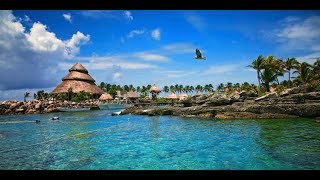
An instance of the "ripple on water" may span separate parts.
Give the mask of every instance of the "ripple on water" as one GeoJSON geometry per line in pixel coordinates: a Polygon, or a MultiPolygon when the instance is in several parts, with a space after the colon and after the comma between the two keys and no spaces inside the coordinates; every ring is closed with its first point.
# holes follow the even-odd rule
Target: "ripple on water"
{"type": "Polygon", "coordinates": [[[209,120],[184,118],[169,116],[136,116],[132,115],[116,116],[111,116],[109,111],[93,111],[82,113],[61,113],[13,116],[0,116],[0,122],[18,122],[16,123],[0,123],[0,169],[156,169],[261,169],[320,169],[320,126],[309,119],[256,120],[209,120]],[[47,120],[53,116],[58,116],[62,119],[58,121],[47,120]],[[25,122],[31,122],[37,119],[42,121],[38,124],[25,122]]]}

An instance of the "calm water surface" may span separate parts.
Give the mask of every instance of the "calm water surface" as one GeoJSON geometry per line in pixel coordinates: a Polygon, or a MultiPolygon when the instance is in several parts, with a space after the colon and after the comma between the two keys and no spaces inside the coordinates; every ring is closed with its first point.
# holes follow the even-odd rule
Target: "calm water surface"
{"type": "Polygon", "coordinates": [[[178,170],[199,169],[203,170],[210,169],[238,169],[242,170],[251,169],[320,169],[320,124],[311,119],[252,120],[211,120],[183,118],[170,116],[155,117],[130,115],[118,116],[112,116],[110,111],[101,110],[88,112],[6,116],[0,116],[0,169],[59,169],[76,170],[80,169],[109,170],[120,170],[141,169],[162,170],[173,169],[178,170]],[[47,119],[54,116],[60,116],[60,121],[52,121],[47,119]],[[34,120],[41,120],[41,123],[36,124],[34,120]]]}

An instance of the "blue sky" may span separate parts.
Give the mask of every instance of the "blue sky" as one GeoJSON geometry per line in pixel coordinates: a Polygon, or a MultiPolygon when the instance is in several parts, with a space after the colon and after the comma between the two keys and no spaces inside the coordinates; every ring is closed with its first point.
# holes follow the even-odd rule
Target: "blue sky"
{"type": "Polygon", "coordinates": [[[292,11],[286,10],[280,11],[270,10],[266,11],[240,10],[235,11],[211,10],[186,11],[182,10],[173,11],[167,10],[115,10],[109,11],[92,10],[86,11],[60,10],[2,11],[0,13],[0,100],[13,99],[21,100],[24,91],[35,92],[42,89],[49,92],[61,82],[61,78],[67,74],[70,67],[77,62],[82,63],[88,70],[90,75],[95,79],[97,85],[102,81],[113,84],[141,86],[149,84],[156,84],[161,88],[165,85],[181,84],[186,85],[203,85],[211,83],[216,87],[219,83],[236,82],[242,83],[246,81],[257,84],[256,72],[246,67],[259,55],[267,56],[272,54],[279,58],[295,57],[300,61],[314,62],[315,58],[320,57],[320,11],[292,11]],[[207,60],[201,61],[194,59],[196,47],[200,49],[207,60]]]}

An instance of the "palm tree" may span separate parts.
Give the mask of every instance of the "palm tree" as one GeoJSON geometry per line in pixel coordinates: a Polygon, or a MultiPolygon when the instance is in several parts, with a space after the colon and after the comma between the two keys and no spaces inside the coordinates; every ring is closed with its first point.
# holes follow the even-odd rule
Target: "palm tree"
{"type": "Polygon", "coordinates": [[[25,92],[24,95],[24,102],[26,102],[26,98],[30,97],[30,93],[29,92],[25,92]]]}
{"type": "Polygon", "coordinates": [[[171,92],[175,92],[175,86],[171,85],[169,89],[170,89],[171,92]]]}
{"type": "Polygon", "coordinates": [[[192,94],[195,88],[194,87],[194,86],[191,85],[190,87],[190,91],[192,94]]]}
{"type": "Polygon", "coordinates": [[[240,90],[240,85],[241,84],[237,83],[233,85],[233,88],[238,91],[240,90]]]}
{"type": "Polygon", "coordinates": [[[175,87],[175,93],[178,93],[179,89],[179,85],[177,84],[173,87],[175,87]]]}
{"type": "Polygon", "coordinates": [[[128,92],[129,90],[130,92],[130,89],[128,85],[124,85],[123,89],[128,92]]]}
{"type": "Polygon", "coordinates": [[[252,64],[247,67],[250,67],[256,70],[257,71],[257,75],[258,79],[259,87],[261,86],[261,75],[260,77],[262,67],[263,65],[264,60],[265,60],[262,55],[259,55],[257,59],[253,60],[252,64]]]}
{"type": "Polygon", "coordinates": [[[288,58],[285,63],[285,67],[288,73],[288,78],[289,88],[291,85],[291,69],[295,68],[299,63],[295,58],[288,58]]]}
{"type": "Polygon", "coordinates": [[[163,88],[163,90],[166,94],[167,93],[169,92],[169,88],[166,84],[163,88]]]}
{"type": "Polygon", "coordinates": [[[141,92],[141,90],[140,86],[136,86],[138,87],[136,89],[137,93],[141,92]]]}
{"type": "Polygon", "coordinates": [[[217,91],[222,92],[224,91],[224,87],[225,88],[223,83],[221,83],[217,86],[216,90],[217,88],[217,91]]]}
{"type": "Polygon", "coordinates": [[[105,91],[105,89],[104,89],[105,87],[105,83],[103,82],[101,82],[99,87],[100,87],[101,90],[105,91]]]}
{"type": "Polygon", "coordinates": [[[319,83],[320,79],[320,58],[318,58],[314,63],[312,72],[313,76],[312,78],[314,81],[318,81],[319,83]]]}
{"type": "Polygon", "coordinates": [[[213,85],[212,84],[208,84],[209,88],[209,92],[213,92],[214,90],[213,85]]]}
{"type": "Polygon", "coordinates": [[[181,94],[181,93],[183,90],[183,85],[179,85],[178,90],[180,94],[181,94]]]}
{"type": "Polygon", "coordinates": [[[187,95],[190,91],[190,86],[188,85],[184,87],[183,92],[187,93],[187,95]]]}
{"type": "Polygon", "coordinates": [[[298,81],[302,83],[306,83],[310,81],[312,76],[311,71],[312,73],[312,66],[306,62],[302,62],[304,63],[299,64],[295,67],[296,71],[295,69],[294,73],[298,73],[299,74],[297,78],[298,81]]]}
{"type": "Polygon", "coordinates": [[[202,92],[203,91],[203,87],[201,85],[197,85],[195,88],[196,91],[198,92],[202,92]]]}
{"type": "Polygon", "coordinates": [[[240,90],[250,91],[251,87],[249,83],[247,82],[245,82],[241,85],[240,90]]]}
{"type": "Polygon", "coordinates": [[[231,82],[227,82],[226,89],[227,87],[229,92],[232,91],[233,84],[231,82]]]}
{"type": "Polygon", "coordinates": [[[147,93],[149,97],[149,91],[152,86],[153,85],[148,84],[146,88],[147,88],[147,93]]]}
{"type": "Polygon", "coordinates": [[[106,83],[108,84],[105,85],[106,89],[106,92],[110,91],[108,90],[111,89],[111,84],[106,83]]]}
{"type": "Polygon", "coordinates": [[[264,86],[265,87],[267,92],[270,92],[269,87],[270,89],[270,83],[271,83],[277,80],[277,78],[278,74],[271,68],[270,67],[266,67],[262,72],[261,76],[264,86]]]}
{"type": "Polygon", "coordinates": [[[129,87],[129,91],[134,91],[135,90],[132,84],[130,84],[129,87]]]}

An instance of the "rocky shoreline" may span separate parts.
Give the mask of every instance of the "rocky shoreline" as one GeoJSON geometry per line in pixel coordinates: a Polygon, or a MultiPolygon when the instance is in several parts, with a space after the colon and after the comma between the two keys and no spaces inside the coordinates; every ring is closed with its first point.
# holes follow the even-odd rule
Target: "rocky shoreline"
{"type": "Polygon", "coordinates": [[[7,101],[4,101],[0,102],[0,115],[4,115],[25,114],[39,114],[44,113],[59,112],[58,107],[79,106],[86,106],[93,107],[97,106],[98,102],[97,100],[88,100],[84,102],[80,103],[78,103],[67,101],[62,101],[58,100],[54,101],[50,100],[41,100],[43,101],[38,100],[22,102],[15,100],[11,100],[7,101]]]}
{"type": "MultiPolygon", "coordinates": [[[[122,111],[121,115],[126,114],[147,115],[151,116],[164,115],[170,115],[186,117],[212,118],[221,119],[253,119],[286,118],[311,117],[320,122],[320,92],[306,86],[301,87],[296,87],[279,93],[273,92],[261,97],[255,97],[251,94],[243,91],[238,94],[227,95],[223,93],[215,93],[204,95],[197,97],[189,97],[174,104],[174,106],[158,107],[141,107],[136,106],[122,111]]],[[[86,100],[85,102],[79,103],[64,101],[59,101],[45,100],[41,101],[37,100],[24,102],[14,101],[4,101],[0,102],[0,115],[29,114],[33,114],[58,112],[58,107],[79,106],[96,107],[99,102],[98,100],[86,100]]]]}
{"type": "Polygon", "coordinates": [[[188,98],[180,101],[173,106],[163,107],[133,107],[125,110],[120,114],[126,114],[131,113],[131,114],[155,116],[158,115],[170,115],[186,117],[214,118],[219,119],[247,119],[282,118],[315,117],[320,117],[320,92],[313,91],[314,89],[306,87],[297,87],[286,90],[280,93],[273,92],[261,97],[251,97],[244,91],[238,94],[232,94],[228,96],[225,94],[217,94],[202,95],[199,97],[188,98]]]}

